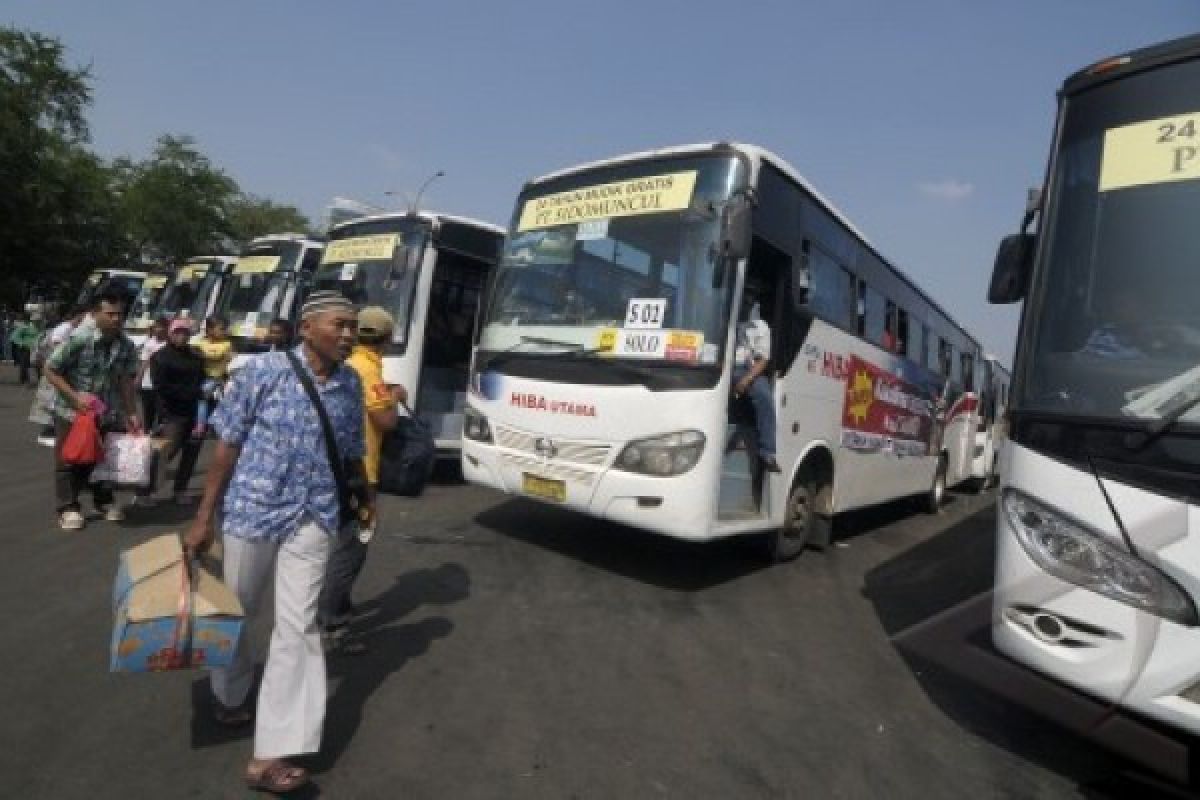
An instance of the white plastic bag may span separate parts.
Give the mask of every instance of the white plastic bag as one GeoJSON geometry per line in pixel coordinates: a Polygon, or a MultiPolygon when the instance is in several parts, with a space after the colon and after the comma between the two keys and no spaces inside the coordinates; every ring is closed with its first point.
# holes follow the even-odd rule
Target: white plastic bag
{"type": "Polygon", "coordinates": [[[108,482],[123,486],[144,487],[149,485],[152,479],[155,451],[152,438],[143,434],[109,433],[104,436],[104,460],[94,468],[90,478],[94,482],[108,482]]]}

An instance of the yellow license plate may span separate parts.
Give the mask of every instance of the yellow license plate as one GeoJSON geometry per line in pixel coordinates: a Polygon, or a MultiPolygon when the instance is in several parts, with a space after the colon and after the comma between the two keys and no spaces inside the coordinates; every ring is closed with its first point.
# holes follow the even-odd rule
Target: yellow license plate
{"type": "Polygon", "coordinates": [[[564,502],[566,498],[566,486],[565,481],[545,478],[528,473],[523,473],[523,491],[530,495],[559,502],[564,502]]]}

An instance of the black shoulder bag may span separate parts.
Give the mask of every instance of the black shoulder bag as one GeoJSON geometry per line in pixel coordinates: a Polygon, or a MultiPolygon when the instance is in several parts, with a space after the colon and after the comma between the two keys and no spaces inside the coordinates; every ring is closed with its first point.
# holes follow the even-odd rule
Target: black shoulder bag
{"type": "Polygon", "coordinates": [[[289,350],[286,355],[294,371],[317,413],[322,429],[327,455],[334,477],[338,492],[340,519],[343,524],[353,521],[362,521],[367,512],[368,502],[367,485],[360,469],[347,469],[347,462],[343,460],[338,449],[334,432],[323,403],[307,372],[293,352],[289,350]]]}

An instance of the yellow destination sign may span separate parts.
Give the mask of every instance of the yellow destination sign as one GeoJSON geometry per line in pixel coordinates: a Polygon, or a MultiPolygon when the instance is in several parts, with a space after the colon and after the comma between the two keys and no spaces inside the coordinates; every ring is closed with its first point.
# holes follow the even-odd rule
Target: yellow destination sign
{"type": "Polygon", "coordinates": [[[323,253],[321,264],[391,259],[398,239],[398,234],[392,233],[349,238],[329,242],[323,253]]]}
{"type": "Polygon", "coordinates": [[[143,284],[144,288],[159,289],[163,288],[166,286],[168,278],[166,275],[152,275],[145,279],[143,284]]]}
{"type": "Polygon", "coordinates": [[[268,273],[273,272],[279,264],[280,258],[278,255],[261,255],[259,256],[249,256],[239,258],[233,269],[234,274],[245,274],[268,273]]]}
{"type": "Polygon", "coordinates": [[[1105,132],[1099,187],[1101,192],[1145,185],[1195,179],[1200,178],[1200,112],[1161,118],[1110,129],[1105,132]]]}
{"type": "Polygon", "coordinates": [[[205,276],[209,268],[209,264],[197,264],[187,265],[179,269],[177,276],[177,282],[188,282],[205,276]]]}
{"type": "Polygon", "coordinates": [[[697,172],[691,171],[645,177],[583,188],[534,198],[525,203],[518,224],[518,232],[533,230],[605,218],[622,217],[681,210],[691,203],[697,172]]]}

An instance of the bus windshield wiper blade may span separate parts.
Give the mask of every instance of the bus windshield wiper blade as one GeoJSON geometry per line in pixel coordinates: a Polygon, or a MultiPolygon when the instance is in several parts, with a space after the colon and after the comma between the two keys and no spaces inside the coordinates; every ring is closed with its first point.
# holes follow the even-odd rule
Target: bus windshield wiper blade
{"type": "Polygon", "coordinates": [[[577,342],[557,340],[549,338],[521,335],[519,342],[510,349],[514,349],[522,344],[539,344],[575,348],[578,350],[583,350],[585,346],[577,342]]]}
{"type": "Polygon", "coordinates": [[[1186,400],[1158,419],[1148,421],[1144,429],[1138,432],[1129,442],[1130,449],[1141,451],[1169,431],[1190,411],[1200,405],[1200,391],[1197,391],[1186,400]]]}

